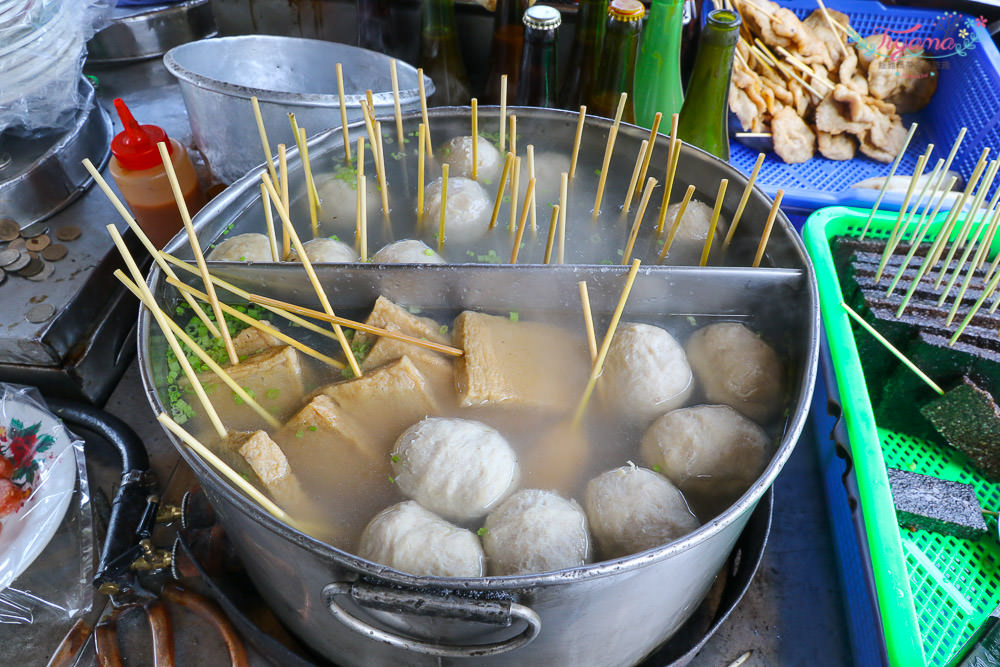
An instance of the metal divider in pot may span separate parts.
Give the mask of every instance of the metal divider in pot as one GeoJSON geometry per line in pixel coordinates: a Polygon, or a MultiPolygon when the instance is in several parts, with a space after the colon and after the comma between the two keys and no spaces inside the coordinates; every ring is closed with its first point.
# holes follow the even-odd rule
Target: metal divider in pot
{"type": "MultiPolygon", "coordinates": [[[[768,248],[770,268],[746,269],[770,202],[755,190],[725,267],[657,266],[652,260],[641,267],[625,311],[626,320],[672,323],[683,330],[687,322],[742,321],[773,343],[787,365],[787,412],[772,429],[777,448],[764,472],[736,502],[684,538],[637,554],[554,572],[503,577],[459,578],[415,576],[373,563],[302,533],[268,515],[179,442],[175,444],[194,469],[257,587],[286,624],[318,652],[342,664],[460,664],[459,656],[476,655],[483,664],[634,664],[668,638],[697,607],[760,499],[780,471],[804,427],[816,371],[819,326],[815,281],[798,236],[781,215],[768,248]]],[[[617,300],[627,267],[589,264],[570,266],[491,266],[456,262],[443,265],[316,265],[317,275],[340,315],[362,315],[378,296],[452,315],[464,309],[498,312],[517,311],[527,320],[537,313],[579,322],[578,280],[587,281],[600,332],[617,300]]],[[[294,264],[213,263],[212,273],[248,291],[313,307],[317,304],[303,271],[294,264]]],[[[206,247],[226,232],[261,231],[258,169],[210,203],[195,221],[206,247]]],[[[727,165],[685,145],[675,193],[694,182],[701,193],[714,193],[719,177],[731,179],[723,211],[732,215],[746,180],[727,165]]],[[[163,387],[164,344],[144,313],[139,321],[142,378],[151,404],[157,412],[167,407],[163,387]]],[[[518,109],[521,146],[538,136],[571,147],[576,115],[560,112],[518,109]]],[[[589,119],[577,177],[582,191],[589,165],[600,159],[608,120],[589,119]]],[[[313,164],[342,155],[338,131],[313,138],[310,148],[313,164]]],[[[649,133],[622,125],[615,164],[633,161],[638,143],[649,133]]],[[[435,133],[466,127],[468,111],[437,109],[430,120],[435,133]]],[[[177,294],[156,271],[150,279],[161,306],[174,307],[177,294]]],[[[295,219],[308,225],[300,166],[292,159],[293,186],[299,203],[295,219]]],[[[650,173],[662,170],[666,139],[660,136],[650,173]]],[[[411,218],[405,206],[394,204],[392,223],[400,228],[411,218]]],[[[619,217],[603,215],[596,224],[611,236],[619,217]]],[[[184,250],[183,239],[175,239],[166,249],[176,254],[184,250]]],[[[591,217],[573,216],[570,225],[592,225],[591,217]]],[[[651,237],[643,252],[657,247],[651,237]]],[[[487,255],[488,245],[471,251],[487,255]]],[[[485,112],[480,127],[491,121],[485,112]]]]}

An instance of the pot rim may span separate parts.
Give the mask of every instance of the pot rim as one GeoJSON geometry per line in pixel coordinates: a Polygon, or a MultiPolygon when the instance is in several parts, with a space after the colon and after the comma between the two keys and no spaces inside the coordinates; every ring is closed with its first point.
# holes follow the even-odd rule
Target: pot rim
{"type": "MultiPolygon", "coordinates": [[[[551,572],[517,575],[456,578],[413,575],[369,561],[300,532],[277,519],[223,479],[220,474],[195,455],[164,427],[164,432],[189,465],[212,478],[217,492],[264,527],[326,561],[334,561],[357,572],[402,587],[446,592],[475,591],[504,591],[607,577],[625,570],[638,569],[683,553],[711,539],[736,521],[749,516],[756,505],[773,483],[789,458],[804,428],[809,412],[818,371],[821,325],[817,279],[803,242],[783,211],[779,211],[778,220],[791,240],[803,266],[794,268],[802,271],[807,290],[806,300],[811,317],[806,328],[812,339],[799,374],[800,385],[794,404],[798,407],[790,416],[776,451],[765,470],[744,494],[725,510],[682,538],[660,546],[623,557],[551,572]]],[[[143,387],[151,407],[159,406],[159,396],[153,383],[149,355],[144,353],[140,369],[143,387]]],[[[146,309],[140,309],[138,326],[139,350],[146,351],[152,318],[146,309]]],[[[234,190],[257,182],[266,168],[261,164],[229,187],[234,190]]],[[[336,142],[342,128],[327,129],[308,140],[310,145],[332,138],[336,142]]],[[[736,167],[712,157],[729,178],[747,179],[736,167]]],[[[577,117],[577,111],[508,107],[508,111],[520,109],[542,111],[547,115],[577,117]]],[[[429,116],[443,116],[463,111],[469,107],[437,107],[428,110],[429,116]]],[[[160,268],[154,263],[146,281],[152,291],[162,280],[160,268]]],[[[610,129],[614,120],[596,116],[588,116],[586,122],[610,129]]],[[[648,135],[648,130],[622,121],[621,126],[648,135]]],[[[615,267],[588,265],[605,270],[628,272],[628,266],[615,267]]],[[[351,131],[364,129],[363,120],[347,126],[351,131]]],[[[711,155],[682,141],[684,149],[711,155]]],[[[669,271],[674,267],[649,265],[650,270],[669,271]]],[[[403,115],[404,119],[421,116],[418,111],[403,115]]],[[[289,160],[298,153],[294,147],[289,153],[289,160]]],[[[755,184],[754,189],[769,199],[767,195],[755,184]]],[[[180,233],[165,249],[175,244],[180,233]]]]}
{"type": "MultiPolygon", "coordinates": [[[[208,45],[248,42],[272,43],[272,48],[279,48],[282,43],[298,42],[307,43],[316,49],[345,48],[361,51],[388,62],[391,58],[385,54],[349,45],[305,38],[270,35],[241,35],[203,39],[186,43],[170,49],[163,57],[164,66],[182,84],[186,84],[220,95],[248,100],[256,96],[260,102],[311,108],[339,108],[339,96],[335,94],[307,93],[293,93],[264,89],[232,83],[196,72],[178,62],[177,55],[208,45]]],[[[375,108],[394,107],[394,98],[391,90],[373,93],[375,108]]],[[[349,108],[359,107],[367,95],[363,94],[344,94],[345,106],[349,108]]],[[[419,88],[399,90],[401,104],[406,104],[419,97],[419,88]]],[[[426,96],[430,97],[437,90],[432,80],[425,73],[424,78],[426,96]]],[[[416,75],[417,70],[406,62],[397,60],[398,70],[416,75]]]]}

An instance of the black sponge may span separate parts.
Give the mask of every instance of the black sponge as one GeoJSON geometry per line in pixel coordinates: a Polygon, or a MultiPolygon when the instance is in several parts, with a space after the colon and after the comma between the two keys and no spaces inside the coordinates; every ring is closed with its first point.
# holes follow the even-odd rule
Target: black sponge
{"type": "Polygon", "coordinates": [[[975,539],[987,534],[987,527],[982,515],[982,509],[971,485],[943,480],[930,476],[889,468],[887,472],[899,524],[955,536],[960,538],[975,539]]]}

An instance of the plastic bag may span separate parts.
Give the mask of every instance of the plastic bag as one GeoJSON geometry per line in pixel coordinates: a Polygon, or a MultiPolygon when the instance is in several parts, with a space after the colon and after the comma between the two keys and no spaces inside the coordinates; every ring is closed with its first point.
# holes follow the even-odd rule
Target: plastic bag
{"type": "Polygon", "coordinates": [[[0,498],[6,498],[6,505],[0,502],[0,547],[0,624],[38,624],[47,618],[59,624],[89,610],[93,597],[90,579],[94,565],[94,540],[91,505],[82,440],[74,435],[48,410],[36,389],[0,383],[0,498]],[[4,513],[16,504],[16,511],[4,513]]]}
{"type": "Polygon", "coordinates": [[[107,24],[115,0],[15,0],[15,6],[2,14],[13,18],[0,19],[0,133],[6,130],[19,134],[31,134],[41,129],[63,130],[72,126],[83,99],[78,85],[85,57],[85,45],[95,32],[107,24]]]}

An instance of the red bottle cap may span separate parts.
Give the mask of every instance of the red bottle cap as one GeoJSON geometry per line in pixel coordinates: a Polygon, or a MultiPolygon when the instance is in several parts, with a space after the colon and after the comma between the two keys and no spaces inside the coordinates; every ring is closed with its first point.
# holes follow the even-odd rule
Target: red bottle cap
{"type": "Polygon", "coordinates": [[[167,143],[168,154],[172,154],[172,146],[167,135],[163,129],[154,125],[139,125],[121,98],[115,98],[114,105],[125,129],[114,137],[111,144],[111,151],[125,169],[132,170],[146,170],[163,164],[157,145],[158,141],[167,143]]]}

